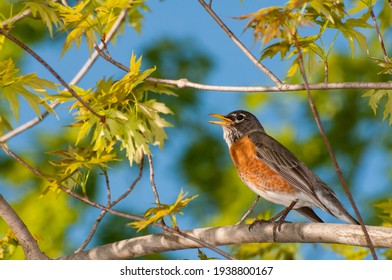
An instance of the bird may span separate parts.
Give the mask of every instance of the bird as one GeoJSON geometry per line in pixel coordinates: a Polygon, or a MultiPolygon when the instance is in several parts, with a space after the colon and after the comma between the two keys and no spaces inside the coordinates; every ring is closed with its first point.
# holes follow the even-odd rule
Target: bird
{"type": "MultiPolygon", "coordinates": [[[[244,110],[236,110],[226,115],[216,114],[209,114],[221,121],[209,121],[209,123],[220,125],[223,130],[223,137],[228,146],[231,158],[239,176],[245,185],[258,195],[271,202],[287,207],[268,221],[274,221],[279,218],[279,230],[287,215],[292,209],[298,212],[313,222],[323,223],[322,219],[314,212],[313,207],[319,208],[342,221],[358,225],[358,221],[350,215],[338,198],[335,192],[318,176],[281,143],[266,133],[263,126],[253,114],[244,110]]],[[[274,226],[274,235],[276,229],[274,226]]]]}

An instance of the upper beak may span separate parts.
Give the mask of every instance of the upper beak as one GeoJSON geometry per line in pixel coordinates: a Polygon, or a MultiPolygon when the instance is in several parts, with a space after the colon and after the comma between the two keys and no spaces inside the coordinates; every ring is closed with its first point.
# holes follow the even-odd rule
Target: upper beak
{"type": "Polygon", "coordinates": [[[226,126],[235,123],[232,120],[220,114],[209,114],[209,116],[215,117],[223,121],[209,121],[209,123],[213,124],[222,125],[226,126]]]}

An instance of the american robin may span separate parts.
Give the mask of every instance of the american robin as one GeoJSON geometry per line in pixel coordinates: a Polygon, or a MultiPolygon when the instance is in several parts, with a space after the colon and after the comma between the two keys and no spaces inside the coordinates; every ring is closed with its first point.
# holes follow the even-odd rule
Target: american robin
{"type": "Polygon", "coordinates": [[[255,116],[249,112],[242,110],[232,112],[225,116],[218,114],[209,114],[223,121],[210,121],[210,123],[220,125],[223,129],[223,136],[228,145],[232,160],[242,181],[254,192],[267,200],[288,207],[273,218],[274,219],[281,217],[279,227],[290,210],[294,209],[312,221],[317,222],[323,222],[311,208],[317,207],[341,220],[354,224],[359,224],[357,220],[351,216],[338,199],[334,191],[290,151],[280,143],[266,133],[263,127],[255,116]]]}

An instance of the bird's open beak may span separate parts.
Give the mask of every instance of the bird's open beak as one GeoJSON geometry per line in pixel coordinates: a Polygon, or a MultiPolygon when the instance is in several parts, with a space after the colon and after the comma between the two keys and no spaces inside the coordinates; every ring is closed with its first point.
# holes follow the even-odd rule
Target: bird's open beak
{"type": "Polygon", "coordinates": [[[209,114],[209,116],[215,117],[223,121],[209,121],[209,123],[224,126],[230,125],[234,123],[232,120],[222,115],[218,114],[209,114]]]}

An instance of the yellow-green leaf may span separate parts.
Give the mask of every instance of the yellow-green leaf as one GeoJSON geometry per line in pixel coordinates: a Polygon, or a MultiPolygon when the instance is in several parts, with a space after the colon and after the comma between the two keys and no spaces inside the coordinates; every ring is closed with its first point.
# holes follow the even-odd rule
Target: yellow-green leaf
{"type": "Polygon", "coordinates": [[[139,231],[145,228],[150,225],[155,223],[167,215],[171,216],[171,219],[175,221],[174,215],[178,213],[181,214],[183,213],[182,210],[190,201],[197,197],[196,195],[189,197],[184,197],[186,196],[181,189],[181,191],[173,205],[163,204],[157,204],[157,206],[149,209],[144,213],[145,220],[133,222],[128,225],[138,229],[139,231]]]}

